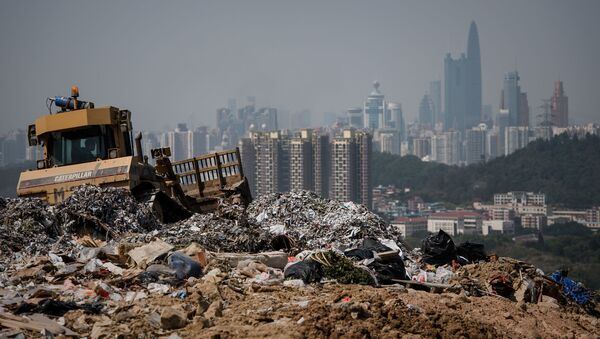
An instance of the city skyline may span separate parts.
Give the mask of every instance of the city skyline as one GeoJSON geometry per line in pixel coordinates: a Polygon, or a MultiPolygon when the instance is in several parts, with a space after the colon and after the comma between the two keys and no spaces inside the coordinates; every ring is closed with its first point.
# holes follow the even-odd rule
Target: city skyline
{"type": "Polygon", "coordinates": [[[225,105],[229,98],[236,98],[243,104],[244,97],[255,96],[259,105],[297,112],[308,108],[313,114],[313,125],[326,112],[341,114],[349,107],[359,105],[373,80],[379,80],[387,96],[402,104],[407,122],[415,120],[421,98],[431,81],[443,80],[443,56],[449,52],[455,55],[467,50],[465,35],[471,21],[477,22],[482,64],[483,105],[490,104],[496,114],[504,74],[517,68],[533,108],[551,97],[555,80],[562,80],[569,96],[570,116],[574,123],[597,122],[600,104],[594,85],[600,74],[595,62],[600,56],[597,44],[590,43],[600,26],[592,16],[600,4],[593,2],[566,4],[559,2],[527,3],[516,2],[490,3],[457,2],[401,3],[383,1],[372,4],[340,2],[288,5],[265,1],[246,3],[182,3],[178,6],[158,3],[142,6],[131,3],[108,6],[102,4],[22,2],[2,2],[0,40],[6,55],[1,62],[0,97],[4,104],[1,110],[6,122],[0,127],[0,133],[23,127],[45,112],[44,101],[47,96],[64,95],[72,83],[80,86],[83,97],[102,105],[114,105],[135,111],[135,126],[143,130],[173,128],[176,122],[193,120],[215,126],[214,110],[225,105]],[[65,41],[72,41],[77,47],[65,49],[65,41]],[[96,18],[109,17],[115,26],[96,18]],[[92,18],[76,14],[95,13],[92,18]]]}

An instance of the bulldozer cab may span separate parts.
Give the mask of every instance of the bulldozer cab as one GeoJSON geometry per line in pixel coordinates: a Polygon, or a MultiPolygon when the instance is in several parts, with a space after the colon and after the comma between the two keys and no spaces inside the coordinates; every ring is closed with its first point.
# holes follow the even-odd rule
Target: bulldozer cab
{"type": "MultiPolygon", "coordinates": [[[[49,163],[53,166],[59,166],[83,163],[98,160],[104,160],[109,159],[109,150],[118,149],[114,135],[112,126],[108,125],[99,125],[86,127],[73,130],[50,132],[46,137],[47,158],[49,163]]],[[[125,144],[125,155],[131,155],[131,147],[125,144]]]]}
{"type": "Polygon", "coordinates": [[[41,144],[44,151],[44,159],[38,162],[38,169],[78,164],[100,160],[114,159],[121,157],[133,156],[132,133],[131,129],[130,112],[125,110],[120,110],[114,107],[103,107],[101,108],[90,108],[60,112],[43,116],[37,119],[35,123],[28,128],[28,138],[30,146],[41,144]]]}

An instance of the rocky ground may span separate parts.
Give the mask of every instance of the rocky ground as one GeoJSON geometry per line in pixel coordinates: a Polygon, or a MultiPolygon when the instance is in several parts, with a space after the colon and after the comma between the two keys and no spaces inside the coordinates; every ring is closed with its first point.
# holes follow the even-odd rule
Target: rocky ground
{"type": "Polygon", "coordinates": [[[71,311],[65,315],[65,325],[84,335],[95,337],[167,337],[174,334],[181,337],[244,338],[272,337],[279,338],[350,337],[357,338],[380,337],[431,338],[444,337],[489,338],[596,338],[600,335],[599,319],[589,315],[566,311],[554,303],[520,304],[495,297],[472,297],[451,293],[433,293],[395,286],[376,288],[367,286],[327,284],[302,287],[276,287],[238,292],[222,284],[210,282],[203,282],[189,288],[190,296],[183,301],[168,297],[154,297],[122,306],[115,314],[98,316],[86,315],[81,311],[71,311]],[[180,329],[166,330],[164,325],[170,323],[180,329]],[[169,318],[165,313],[176,314],[169,318]]]}

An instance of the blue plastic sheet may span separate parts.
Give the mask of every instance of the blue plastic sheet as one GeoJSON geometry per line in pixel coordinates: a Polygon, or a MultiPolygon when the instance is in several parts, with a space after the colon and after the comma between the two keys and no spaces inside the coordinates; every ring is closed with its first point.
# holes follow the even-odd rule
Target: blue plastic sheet
{"type": "Polygon", "coordinates": [[[588,303],[591,297],[590,292],[578,282],[575,281],[565,276],[562,271],[556,271],[550,275],[550,278],[556,282],[562,285],[563,289],[563,293],[568,297],[577,303],[581,305],[588,303]]]}

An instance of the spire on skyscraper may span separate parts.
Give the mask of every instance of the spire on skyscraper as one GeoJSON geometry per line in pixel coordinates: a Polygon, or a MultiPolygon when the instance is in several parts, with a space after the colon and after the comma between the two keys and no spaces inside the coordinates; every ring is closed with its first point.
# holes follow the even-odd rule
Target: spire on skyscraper
{"type": "Polygon", "coordinates": [[[468,65],[467,74],[468,78],[467,91],[468,98],[467,99],[466,108],[465,127],[468,128],[475,126],[481,121],[482,99],[482,87],[481,66],[480,47],[479,43],[478,30],[475,22],[473,20],[470,25],[467,46],[467,53],[468,65]]]}

